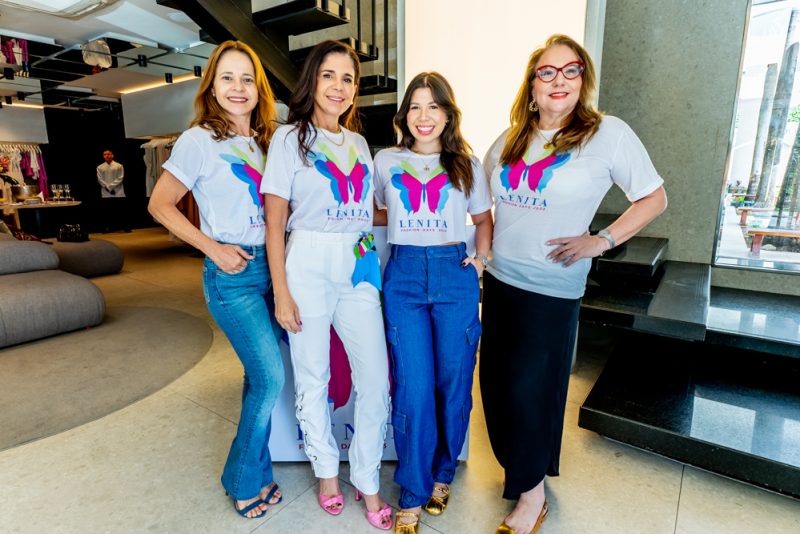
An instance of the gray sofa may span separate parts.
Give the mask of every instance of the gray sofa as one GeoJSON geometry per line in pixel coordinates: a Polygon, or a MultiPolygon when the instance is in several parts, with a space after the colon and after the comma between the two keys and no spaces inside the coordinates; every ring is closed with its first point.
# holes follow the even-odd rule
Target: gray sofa
{"type": "Polygon", "coordinates": [[[105,301],[101,292],[94,284],[82,277],[58,270],[59,258],[51,245],[27,241],[19,241],[8,235],[0,233],[0,348],[99,324],[103,319],[105,311],[105,301]]]}

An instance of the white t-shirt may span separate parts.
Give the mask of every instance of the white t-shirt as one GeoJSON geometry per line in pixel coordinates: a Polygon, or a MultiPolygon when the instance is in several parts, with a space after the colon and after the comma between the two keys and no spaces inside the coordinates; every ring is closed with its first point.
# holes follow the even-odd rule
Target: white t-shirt
{"type": "Polygon", "coordinates": [[[163,164],[163,168],[171,173],[192,192],[199,208],[202,232],[218,242],[246,245],[265,245],[265,226],[263,198],[259,191],[266,158],[253,137],[237,136],[219,141],[212,139],[213,132],[196,125],[182,134],[176,142],[168,160],[163,164]]]}
{"type": "Polygon", "coordinates": [[[476,215],[491,209],[492,203],[487,180],[477,158],[472,157],[473,183],[469,198],[453,186],[440,162],[438,153],[428,155],[418,154],[406,148],[393,147],[382,150],[375,156],[375,201],[380,208],[388,207],[387,233],[389,243],[401,245],[431,246],[451,242],[466,242],[466,213],[476,215]]]}
{"type": "Polygon", "coordinates": [[[533,139],[523,159],[513,165],[497,165],[508,132],[502,133],[489,150],[484,161],[495,203],[495,221],[491,261],[487,270],[501,281],[519,288],[549,296],[572,299],[581,297],[584,293],[587,274],[591,266],[591,259],[585,257],[569,267],[547,260],[546,255],[556,247],[544,244],[550,239],[583,235],[587,231],[600,203],[612,184],[617,184],[632,203],[653,192],[663,184],[642,143],[628,125],[616,117],[604,116],[596,133],[588,143],[567,153],[556,155],[544,147],[546,139],[551,139],[557,130],[543,131],[533,139]]]}
{"type": "MultiPolygon", "coordinates": [[[[316,138],[308,155],[308,161],[304,161],[298,150],[298,139],[295,124],[280,126],[274,134],[270,143],[264,180],[260,192],[276,195],[289,201],[291,212],[287,224],[288,232],[296,229],[322,232],[341,233],[371,231],[373,222],[373,162],[366,140],[361,136],[343,128],[339,134],[316,128],[316,138]]],[[[312,126],[309,135],[313,139],[315,130],[312,126]]]]}

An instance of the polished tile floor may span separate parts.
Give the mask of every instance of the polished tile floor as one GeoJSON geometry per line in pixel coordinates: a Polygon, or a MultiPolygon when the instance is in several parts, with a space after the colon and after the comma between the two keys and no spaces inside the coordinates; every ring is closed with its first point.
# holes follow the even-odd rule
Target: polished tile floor
{"type": "MultiPolygon", "coordinates": [[[[55,436],[0,452],[0,533],[107,533],[126,532],[189,533],[243,532],[270,533],[320,532],[357,534],[378,532],[363,519],[363,505],[354,501],[346,464],[342,464],[341,479],[347,502],[342,516],[330,517],[316,505],[316,482],[307,463],[277,464],[275,472],[286,498],[263,519],[245,520],[234,513],[217,480],[238,418],[242,367],[215,325],[215,339],[209,352],[197,366],[160,392],[106,417],[55,436]]],[[[606,342],[601,333],[584,328],[579,356],[570,384],[562,458],[562,476],[546,481],[552,511],[541,533],[704,533],[800,533],[800,502],[686,466],[603,438],[577,427],[578,409],[603,366],[606,342]]],[[[123,273],[93,280],[103,290],[109,305],[140,305],[169,307],[209,319],[201,294],[199,257],[170,241],[164,232],[156,229],[99,236],[119,243],[127,253],[123,273]]],[[[421,532],[464,533],[491,533],[512,505],[499,499],[502,474],[490,451],[477,389],[470,433],[470,459],[459,467],[451,505],[441,518],[425,517],[421,532]]],[[[383,495],[394,505],[399,493],[391,478],[395,464],[387,462],[382,469],[383,495]]],[[[48,402],[47,393],[42,391],[42,402],[48,402]]]]}

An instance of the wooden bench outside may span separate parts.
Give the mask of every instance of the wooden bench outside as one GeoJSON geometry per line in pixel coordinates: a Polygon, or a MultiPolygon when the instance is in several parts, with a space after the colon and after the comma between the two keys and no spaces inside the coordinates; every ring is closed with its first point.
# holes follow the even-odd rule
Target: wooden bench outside
{"type": "Polygon", "coordinates": [[[737,214],[740,214],[740,226],[747,226],[747,221],[748,217],[751,212],[771,212],[775,209],[771,207],[742,207],[737,207],[736,210],[737,214]]]}
{"type": "Polygon", "coordinates": [[[800,230],[780,229],[761,229],[755,228],[747,230],[747,233],[753,236],[753,239],[750,250],[750,255],[754,257],[758,257],[760,253],[762,243],[765,236],[771,236],[797,238],[800,238],[800,230]]]}

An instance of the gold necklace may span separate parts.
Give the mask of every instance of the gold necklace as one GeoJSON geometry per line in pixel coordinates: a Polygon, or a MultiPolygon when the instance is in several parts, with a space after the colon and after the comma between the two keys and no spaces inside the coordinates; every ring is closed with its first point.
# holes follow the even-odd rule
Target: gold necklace
{"type": "Polygon", "coordinates": [[[429,163],[424,160],[427,156],[431,156],[435,154],[425,154],[418,152],[417,152],[412,149],[411,148],[412,153],[413,153],[421,158],[423,158],[423,169],[425,172],[429,172],[431,168],[429,163]]]}
{"type": "Polygon", "coordinates": [[[237,137],[241,137],[245,139],[250,152],[252,153],[255,151],[253,146],[252,143],[254,137],[258,135],[256,131],[251,129],[250,134],[249,136],[239,134],[235,132],[233,132],[237,137]]]}
{"type": "Polygon", "coordinates": [[[330,142],[336,146],[340,147],[344,145],[345,139],[345,135],[343,129],[340,128],[340,132],[337,132],[342,134],[342,138],[340,142],[338,143],[332,138],[327,134],[326,130],[322,128],[318,128],[318,130],[322,132],[324,137],[330,141],[330,142]]]}

